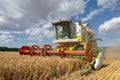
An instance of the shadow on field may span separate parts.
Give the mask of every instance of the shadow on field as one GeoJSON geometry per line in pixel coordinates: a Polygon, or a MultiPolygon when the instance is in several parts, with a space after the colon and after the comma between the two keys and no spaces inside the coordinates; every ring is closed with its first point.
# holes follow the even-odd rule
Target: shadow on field
{"type": "Polygon", "coordinates": [[[103,64],[100,69],[104,68],[110,65],[111,64],[103,64]]]}

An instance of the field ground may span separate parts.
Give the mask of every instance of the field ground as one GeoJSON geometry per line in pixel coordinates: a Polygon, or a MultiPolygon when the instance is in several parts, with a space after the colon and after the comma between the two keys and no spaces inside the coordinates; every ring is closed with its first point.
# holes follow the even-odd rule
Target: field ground
{"type": "Polygon", "coordinates": [[[120,60],[115,60],[109,59],[111,60],[107,59],[103,61],[103,64],[101,69],[99,70],[94,71],[90,74],[86,76],[84,75],[85,76],[80,76],[79,72],[80,74],[80,70],[73,73],[68,76],[65,76],[60,79],[62,79],[67,80],[65,79],[70,80],[120,80],[120,60]]]}
{"type": "Polygon", "coordinates": [[[81,65],[84,64],[83,62],[78,60],[79,59],[62,59],[58,57],[45,57],[47,58],[35,56],[34,57],[26,56],[21,56],[16,52],[17,53],[9,52],[0,52],[0,80],[42,80],[40,79],[45,80],[120,80],[120,48],[107,48],[105,52],[105,60],[104,58],[103,64],[100,70],[98,70],[92,71],[92,73],[86,76],[80,76],[80,73],[81,65]]]}

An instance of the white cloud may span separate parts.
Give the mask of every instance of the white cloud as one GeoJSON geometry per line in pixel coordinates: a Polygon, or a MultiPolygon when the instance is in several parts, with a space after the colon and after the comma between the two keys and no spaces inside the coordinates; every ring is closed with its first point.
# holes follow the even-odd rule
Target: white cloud
{"type": "Polygon", "coordinates": [[[0,24],[4,24],[6,22],[3,17],[0,17],[0,24]]]}
{"type": "Polygon", "coordinates": [[[0,43],[9,43],[17,40],[14,36],[7,32],[0,32],[0,43]]]}
{"type": "Polygon", "coordinates": [[[89,13],[91,14],[89,14],[84,18],[80,19],[84,22],[87,21],[93,18],[94,16],[99,14],[105,10],[102,9],[97,9],[99,10],[94,10],[89,13]]]}
{"type": "Polygon", "coordinates": [[[44,41],[45,38],[49,39],[53,38],[54,32],[51,31],[52,26],[51,23],[42,22],[44,23],[40,23],[36,24],[28,29],[26,30],[26,34],[28,34],[29,35],[28,40],[33,40],[44,41]]]}
{"type": "Polygon", "coordinates": [[[104,8],[109,8],[113,10],[114,9],[116,9],[119,3],[119,0],[97,0],[98,7],[99,6],[100,6],[104,8]]]}
{"type": "Polygon", "coordinates": [[[99,26],[99,33],[102,34],[112,33],[115,34],[120,34],[120,17],[116,17],[111,19],[107,21],[106,21],[102,24],[99,26]]]}
{"type": "Polygon", "coordinates": [[[38,38],[50,37],[47,35],[51,33],[50,30],[45,26],[48,24],[53,20],[60,18],[68,18],[74,15],[77,15],[78,13],[83,14],[84,12],[85,7],[89,0],[27,0],[23,1],[19,0],[0,0],[0,31],[6,31],[10,33],[12,32],[16,34],[22,33],[30,35],[29,39],[36,39],[41,40],[37,38],[40,37],[38,38]],[[39,24],[41,24],[45,22],[46,23],[39,27],[39,24]],[[38,24],[36,24],[37,22],[38,24]],[[48,30],[45,30],[46,29],[48,30]],[[44,31],[46,32],[43,32],[44,31]]]}
{"type": "Polygon", "coordinates": [[[4,10],[4,14],[9,17],[14,18],[21,18],[22,16],[22,12],[20,11],[22,11],[19,7],[16,1],[14,0],[0,0],[0,8],[3,12],[4,10]]]}
{"type": "MultiPolygon", "coordinates": [[[[59,16],[60,14],[59,18],[62,17],[67,17],[67,18],[71,16],[75,15],[79,13],[82,13],[80,14],[84,13],[84,10],[86,6],[87,2],[85,2],[82,0],[63,0],[61,4],[59,6],[56,12],[59,16]]],[[[57,16],[57,15],[56,14],[56,16],[57,16]]]]}

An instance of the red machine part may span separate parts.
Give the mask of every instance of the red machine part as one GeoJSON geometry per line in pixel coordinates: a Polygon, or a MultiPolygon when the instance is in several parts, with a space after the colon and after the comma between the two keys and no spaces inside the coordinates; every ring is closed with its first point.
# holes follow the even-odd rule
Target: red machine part
{"type": "Polygon", "coordinates": [[[42,56],[45,56],[43,57],[48,56],[51,54],[46,51],[51,50],[52,50],[52,46],[47,44],[43,46],[42,51],[42,56]]]}
{"type": "Polygon", "coordinates": [[[60,55],[61,59],[62,58],[66,57],[65,51],[68,50],[69,50],[68,44],[61,44],[59,51],[60,55]]]}
{"type": "Polygon", "coordinates": [[[30,54],[31,56],[36,55],[40,55],[40,51],[41,53],[40,48],[40,47],[36,45],[32,45],[31,48],[30,54]]]}
{"type": "Polygon", "coordinates": [[[82,44],[76,43],[61,43],[59,46],[59,50],[53,50],[51,45],[47,44],[44,45],[42,49],[39,49],[41,48],[37,45],[32,45],[31,47],[27,46],[22,46],[19,50],[20,55],[26,55],[27,54],[33,56],[34,55],[38,55],[42,54],[42,56],[52,56],[50,55],[55,54],[60,55],[61,58],[63,58],[70,54],[77,54],[86,56],[86,61],[90,62],[91,60],[92,62],[92,58],[93,54],[87,54],[91,51],[92,47],[91,43],[88,43],[86,44],[87,46],[85,50],[69,50],[69,46],[73,46],[74,45],[79,46],[82,44]]]}
{"type": "Polygon", "coordinates": [[[39,55],[41,51],[40,50],[39,46],[36,45],[28,46],[25,45],[23,46],[19,49],[19,54],[22,55],[31,55],[31,56],[35,55],[39,55]]]}
{"type": "Polygon", "coordinates": [[[92,47],[91,43],[87,43],[87,46],[86,51],[87,55],[85,56],[87,56],[86,61],[91,62],[92,60],[93,54],[89,53],[92,49],[92,47]]]}
{"type": "Polygon", "coordinates": [[[30,53],[30,49],[32,49],[28,46],[24,46],[26,45],[22,46],[19,50],[19,54],[22,55],[26,55],[30,53]]]}

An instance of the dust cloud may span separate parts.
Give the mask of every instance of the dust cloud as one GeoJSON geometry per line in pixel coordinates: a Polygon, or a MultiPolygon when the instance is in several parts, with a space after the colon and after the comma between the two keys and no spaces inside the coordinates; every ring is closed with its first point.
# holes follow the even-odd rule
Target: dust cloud
{"type": "Polygon", "coordinates": [[[104,52],[105,56],[105,58],[114,59],[120,59],[120,46],[117,46],[113,47],[106,47],[104,52]]]}

